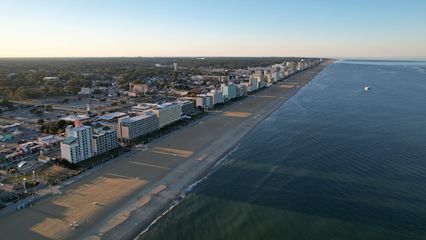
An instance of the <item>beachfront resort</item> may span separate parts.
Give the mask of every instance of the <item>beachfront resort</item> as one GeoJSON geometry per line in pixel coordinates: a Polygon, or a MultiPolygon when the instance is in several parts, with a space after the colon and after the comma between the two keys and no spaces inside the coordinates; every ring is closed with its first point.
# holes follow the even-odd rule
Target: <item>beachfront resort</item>
{"type": "MultiPolygon", "coordinates": [[[[97,79],[109,79],[104,81],[94,80],[91,87],[81,87],[75,96],[68,96],[64,98],[39,99],[31,103],[27,101],[11,101],[2,108],[3,115],[2,122],[7,124],[2,125],[1,173],[1,207],[16,207],[21,208],[27,205],[18,203],[25,199],[38,199],[37,191],[46,187],[57,184],[114,158],[125,152],[137,149],[147,150],[150,142],[204,117],[221,111],[226,106],[254,93],[259,90],[270,86],[297,73],[315,66],[322,62],[322,59],[299,59],[261,67],[250,67],[243,69],[232,69],[200,67],[196,75],[178,75],[187,69],[175,63],[169,64],[154,64],[156,69],[169,71],[179,76],[178,80],[170,81],[166,86],[157,84],[160,79],[156,76],[136,82],[131,82],[126,86],[119,86],[117,76],[106,77],[96,76],[97,79]],[[182,88],[182,82],[186,91],[178,90],[182,88]]],[[[62,82],[60,77],[44,76],[45,81],[62,82]]],[[[10,73],[7,77],[14,78],[18,74],[10,73]]]]}

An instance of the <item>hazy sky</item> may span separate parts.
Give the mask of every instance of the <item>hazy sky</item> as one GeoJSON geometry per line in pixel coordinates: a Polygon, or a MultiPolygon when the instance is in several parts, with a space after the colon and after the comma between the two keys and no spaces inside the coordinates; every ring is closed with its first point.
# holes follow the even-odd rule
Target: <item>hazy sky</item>
{"type": "Polygon", "coordinates": [[[101,0],[0,0],[0,57],[54,57],[105,56],[312,56],[335,57],[426,57],[426,0],[255,0],[101,0]]]}

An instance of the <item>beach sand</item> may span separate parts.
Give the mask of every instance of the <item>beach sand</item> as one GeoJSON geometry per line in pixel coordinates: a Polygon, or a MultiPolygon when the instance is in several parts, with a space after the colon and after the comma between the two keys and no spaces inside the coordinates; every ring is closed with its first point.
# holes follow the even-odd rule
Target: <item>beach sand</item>
{"type": "Polygon", "coordinates": [[[134,150],[105,164],[90,175],[84,176],[61,189],[61,194],[49,196],[39,201],[33,206],[0,219],[0,230],[3,239],[132,239],[147,227],[151,222],[168,209],[187,187],[207,174],[210,169],[228,152],[233,149],[246,134],[316,76],[330,61],[291,77],[288,81],[271,86],[225,108],[223,112],[219,112],[180,130],[174,132],[149,144],[148,151],[134,150]]]}

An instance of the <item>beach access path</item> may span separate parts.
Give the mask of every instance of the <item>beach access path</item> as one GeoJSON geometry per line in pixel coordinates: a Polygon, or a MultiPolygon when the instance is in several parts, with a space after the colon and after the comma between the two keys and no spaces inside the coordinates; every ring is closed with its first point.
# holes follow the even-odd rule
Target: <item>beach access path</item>
{"type": "Polygon", "coordinates": [[[80,176],[62,187],[55,193],[41,199],[32,206],[0,218],[0,239],[131,239],[135,237],[163,212],[168,209],[174,200],[192,183],[203,177],[220,158],[229,151],[254,127],[295,94],[332,61],[327,61],[318,66],[299,73],[284,81],[259,91],[225,108],[220,112],[201,120],[190,126],[183,128],[149,144],[146,150],[136,149],[117,158],[86,174],[80,176]]]}

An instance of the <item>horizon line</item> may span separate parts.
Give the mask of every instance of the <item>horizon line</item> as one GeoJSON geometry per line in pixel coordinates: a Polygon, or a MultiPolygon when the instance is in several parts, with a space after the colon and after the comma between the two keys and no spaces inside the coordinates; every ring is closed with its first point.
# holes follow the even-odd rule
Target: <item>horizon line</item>
{"type": "Polygon", "coordinates": [[[26,56],[12,57],[8,56],[4,57],[0,57],[0,59],[82,59],[97,58],[101,59],[114,58],[320,58],[340,60],[375,60],[426,60],[426,56],[398,56],[378,57],[348,56],[344,57],[340,56],[339,57],[335,56],[240,56],[236,55],[222,56],[195,55],[189,56],[169,56],[165,55],[163,56],[26,56]]]}

